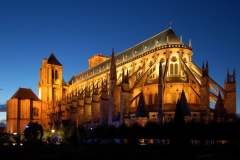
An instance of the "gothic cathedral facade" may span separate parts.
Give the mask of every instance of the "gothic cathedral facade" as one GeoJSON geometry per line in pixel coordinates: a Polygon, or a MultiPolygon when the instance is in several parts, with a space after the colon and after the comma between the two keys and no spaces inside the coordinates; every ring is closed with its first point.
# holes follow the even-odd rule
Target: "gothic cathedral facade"
{"type": "Polygon", "coordinates": [[[110,58],[101,54],[96,54],[89,59],[89,69],[73,76],[68,83],[64,81],[62,76],[63,66],[52,53],[48,59],[43,58],[40,70],[40,78],[38,88],[42,111],[41,120],[45,128],[50,127],[56,127],[67,121],[81,125],[92,127],[99,125],[113,125],[117,126],[123,123],[130,125],[135,122],[143,125],[149,121],[155,121],[160,123],[173,120],[174,116],[175,110],[178,99],[181,99],[184,115],[187,120],[198,120],[202,118],[208,119],[219,118],[230,118],[236,115],[236,92],[235,69],[231,75],[228,70],[223,88],[210,77],[209,72],[208,61],[204,62],[201,69],[192,62],[193,55],[191,41],[188,46],[182,42],[182,37],[178,38],[172,29],[168,28],[154,36],[126,50],[115,55],[113,49],[110,58]],[[210,108],[210,101],[216,103],[215,108],[210,108]]]}

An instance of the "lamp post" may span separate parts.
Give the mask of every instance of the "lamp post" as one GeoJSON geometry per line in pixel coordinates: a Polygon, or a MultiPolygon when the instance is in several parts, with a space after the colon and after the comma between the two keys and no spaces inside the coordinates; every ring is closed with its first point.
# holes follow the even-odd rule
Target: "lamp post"
{"type": "Polygon", "coordinates": [[[54,134],[55,130],[53,129],[51,129],[52,137],[52,143],[54,144],[55,143],[54,140],[54,134]]]}
{"type": "Polygon", "coordinates": [[[54,137],[54,134],[55,130],[53,129],[52,128],[51,132],[54,137]]]}

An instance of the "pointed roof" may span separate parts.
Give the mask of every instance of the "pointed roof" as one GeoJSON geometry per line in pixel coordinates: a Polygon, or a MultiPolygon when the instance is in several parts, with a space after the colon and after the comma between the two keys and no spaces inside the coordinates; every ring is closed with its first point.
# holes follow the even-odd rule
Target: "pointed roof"
{"type": "Polygon", "coordinates": [[[174,119],[174,124],[179,125],[181,125],[185,123],[184,118],[184,116],[182,110],[181,104],[179,100],[180,99],[178,99],[175,112],[174,119]]]}
{"type": "Polygon", "coordinates": [[[40,100],[31,89],[25,88],[19,88],[16,92],[11,98],[12,100],[12,98],[25,99],[29,99],[37,101],[41,101],[40,100]]]}
{"type": "Polygon", "coordinates": [[[48,59],[48,64],[52,64],[62,66],[62,64],[58,61],[53,53],[51,53],[50,57],[48,59]]]}
{"type": "Polygon", "coordinates": [[[191,116],[190,110],[187,102],[186,96],[184,91],[183,89],[181,95],[180,99],[181,109],[182,107],[183,116],[191,116]]]}
{"type": "Polygon", "coordinates": [[[145,105],[143,94],[141,91],[139,101],[135,115],[136,118],[141,117],[147,117],[147,111],[145,105]]]}
{"type": "Polygon", "coordinates": [[[224,106],[224,103],[221,96],[220,91],[217,98],[217,101],[215,105],[214,112],[214,119],[221,118],[226,118],[227,114],[227,112],[224,106]]]}

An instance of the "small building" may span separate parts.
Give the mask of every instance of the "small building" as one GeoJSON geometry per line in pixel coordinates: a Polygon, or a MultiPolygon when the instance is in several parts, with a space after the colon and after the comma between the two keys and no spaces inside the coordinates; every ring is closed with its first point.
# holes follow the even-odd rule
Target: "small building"
{"type": "Polygon", "coordinates": [[[11,99],[7,101],[7,116],[6,123],[7,121],[6,127],[6,131],[11,134],[14,133],[23,133],[25,129],[25,128],[29,123],[31,121],[37,122],[42,125],[42,112],[44,112],[42,109],[41,101],[34,93],[31,89],[23,88],[19,88],[16,92],[11,98],[11,99]]]}

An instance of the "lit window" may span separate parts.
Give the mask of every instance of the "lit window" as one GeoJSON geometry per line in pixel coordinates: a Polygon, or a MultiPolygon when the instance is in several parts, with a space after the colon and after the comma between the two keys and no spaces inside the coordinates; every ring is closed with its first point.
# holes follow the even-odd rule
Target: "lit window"
{"type": "Polygon", "coordinates": [[[178,64],[176,63],[171,63],[170,66],[170,75],[177,75],[178,73],[178,64]]]}

